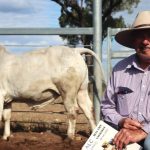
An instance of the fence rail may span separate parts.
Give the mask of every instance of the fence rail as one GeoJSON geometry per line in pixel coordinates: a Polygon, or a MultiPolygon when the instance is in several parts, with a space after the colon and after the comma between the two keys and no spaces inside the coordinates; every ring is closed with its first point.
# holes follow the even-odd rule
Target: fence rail
{"type": "Polygon", "coordinates": [[[133,49],[129,49],[125,48],[121,50],[113,51],[112,48],[113,43],[112,40],[113,38],[111,37],[113,37],[120,31],[122,31],[127,29],[129,28],[108,28],[107,31],[107,73],[106,71],[107,77],[107,81],[109,78],[110,73],[112,70],[112,59],[124,58],[129,56],[130,55],[134,53],[133,49]]]}
{"type": "Polygon", "coordinates": [[[0,35],[93,35],[94,31],[92,27],[90,28],[0,28],[0,35]]]}
{"type": "MultiPolygon", "coordinates": [[[[4,35],[3,36],[7,35],[11,36],[12,35],[93,35],[93,49],[98,56],[100,56],[101,52],[100,42],[101,42],[99,37],[101,36],[100,31],[99,24],[95,22],[100,19],[98,19],[96,18],[94,22],[94,27],[82,28],[0,28],[0,35],[4,35]]],[[[102,96],[103,87],[102,84],[103,80],[102,82],[103,77],[100,76],[102,76],[98,70],[99,66],[98,67],[97,63],[94,63],[94,70],[93,68],[95,82],[96,84],[96,88],[98,92],[94,96],[94,101],[95,117],[98,123],[101,117],[100,116],[100,100],[102,96]]],[[[100,69],[103,71],[102,65],[100,69]]],[[[99,0],[96,1],[99,2],[99,0]]]]}

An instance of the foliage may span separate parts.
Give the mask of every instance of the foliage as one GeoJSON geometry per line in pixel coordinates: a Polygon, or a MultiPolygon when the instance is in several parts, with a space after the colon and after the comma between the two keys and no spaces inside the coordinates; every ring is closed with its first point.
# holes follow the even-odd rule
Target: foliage
{"type": "MultiPolygon", "coordinates": [[[[92,18],[93,14],[93,1],[95,0],[50,0],[55,2],[61,6],[61,15],[59,18],[59,23],[61,27],[91,27],[93,26],[93,22],[92,18]]],[[[102,0],[102,26],[103,30],[102,32],[102,36],[103,40],[106,36],[108,26],[109,27],[124,27],[128,26],[126,25],[122,16],[115,18],[113,17],[115,13],[125,10],[128,10],[129,13],[132,13],[132,9],[137,6],[140,0],[102,0]]],[[[62,36],[63,38],[68,40],[68,44],[73,44],[73,45],[78,43],[81,42],[85,45],[89,45],[92,44],[92,36],[87,35],[85,36],[78,36],[72,35],[74,36],[69,36],[65,35],[67,36],[62,36]]]]}

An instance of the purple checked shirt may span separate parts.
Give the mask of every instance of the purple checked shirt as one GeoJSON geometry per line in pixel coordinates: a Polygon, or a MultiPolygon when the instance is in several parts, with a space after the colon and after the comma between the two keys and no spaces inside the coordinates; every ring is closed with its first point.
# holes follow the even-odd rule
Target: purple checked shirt
{"type": "Polygon", "coordinates": [[[113,124],[114,125],[118,125],[118,123],[122,118],[129,117],[135,119],[136,119],[141,123],[143,124],[143,130],[148,133],[150,133],[150,67],[146,70],[141,69],[138,65],[137,61],[136,54],[134,54],[130,56],[129,57],[122,60],[113,68],[112,74],[109,81],[101,103],[101,109],[104,120],[113,124]]]}

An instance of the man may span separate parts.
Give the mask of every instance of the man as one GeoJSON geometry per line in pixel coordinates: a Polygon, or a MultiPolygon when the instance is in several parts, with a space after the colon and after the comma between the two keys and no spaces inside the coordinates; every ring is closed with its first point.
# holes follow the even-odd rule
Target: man
{"type": "Polygon", "coordinates": [[[131,28],[120,32],[116,34],[115,38],[117,42],[124,46],[135,49],[136,53],[120,61],[113,69],[112,74],[107,86],[104,96],[102,100],[101,109],[104,120],[111,125],[119,129],[119,131],[116,135],[113,142],[116,146],[118,150],[122,150],[126,145],[130,143],[136,142],[141,143],[145,150],[150,150],[150,136],[147,135],[150,133],[150,11],[143,11],[138,14],[131,28]]]}

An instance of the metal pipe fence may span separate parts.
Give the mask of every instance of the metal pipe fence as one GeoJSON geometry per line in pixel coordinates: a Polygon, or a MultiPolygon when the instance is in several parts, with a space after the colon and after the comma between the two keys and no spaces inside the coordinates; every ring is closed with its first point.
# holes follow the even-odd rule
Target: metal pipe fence
{"type": "Polygon", "coordinates": [[[112,70],[112,60],[117,59],[121,59],[129,56],[134,53],[135,53],[133,49],[129,49],[128,47],[128,49],[124,47],[123,49],[118,49],[114,51],[112,48],[114,43],[112,42],[114,42],[113,37],[116,36],[114,35],[120,31],[128,29],[126,28],[108,28],[107,31],[107,73],[106,71],[107,77],[107,81],[112,70]]]}
{"type": "MultiPolygon", "coordinates": [[[[85,28],[79,29],[77,30],[80,32],[77,32],[71,28],[69,29],[54,29],[54,30],[54,31],[52,29],[47,29],[47,33],[45,29],[33,29],[19,28],[19,30],[16,28],[0,28],[0,35],[5,36],[13,36],[15,35],[19,36],[30,35],[28,36],[37,35],[43,35],[43,31],[44,33],[44,35],[53,35],[55,30],[57,34],[64,34],[65,31],[65,34],[69,33],[74,34],[76,35],[80,33],[83,34],[90,35],[93,33],[90,31],[94,30],[91,28],[89,29],[85,28]],[[85,31],[83,32],[82,33],[82,29],[85,31]],[[74,32],[71,33],[72,29],[74,32]],[[61,31],[56,31],[59,30],[61,31]]],[[[21,117],[20,119],[20,116],[24,115],[22,114],[26,114],[26,117],[29,116],[29,123],[31,121],[32,123],[35,122],[39,123],[39,121],[34,120],[30,119],[30,116],[35,116],[36,114],[43,115],[45,115],[44,116],[49,114],[58,115],[60,114],[61,116],[63,113],[63,118],[65,114],[66,115],[65,109],[64,111],[56,112],[58,111],[44,111],[42,110],[34,111],[27,109],[28,110],[16,109],[12,109],[13,116],[17,116],[18,116],[17,122],[18,121],[19,121],[24,122],[22,123],[28,122],[27,119],[21,117]],[[20,115],[17,115],[19,114],[20,112],[20,115]],[[22,120],[24,119],[24,121],[22,120]]],[[[29,47],[45,47],[50,46],[52,45],[42,44],[44,45],[32,44],[7,44],[6,42],[5,46],[10,47],[29,47]]],[[[93,68],[93,64],[89,64],[91,65],[88,65],[88,68],[93,68]]],[[[16,117],[15,118],[15,119],[11,118],[14,119],[10,122],[16,123],[15,122],[16,117]]],[[[75,45],[74,45],[68,45],[66,46],[75,47],[75,45]]],[[[79,115],[81,115],[84,113],[80,112],[79,111],[79,115]]],[[[87,57],[92,55],[86,55],[87,57]]],[[[82,45],[82,47],[84,46],[86,45],[82,45]]],[[[52,105],[51,107],[53,107],[52,105]]],[[[43,122],[45,122],[44,120],[43,122]]]]}

